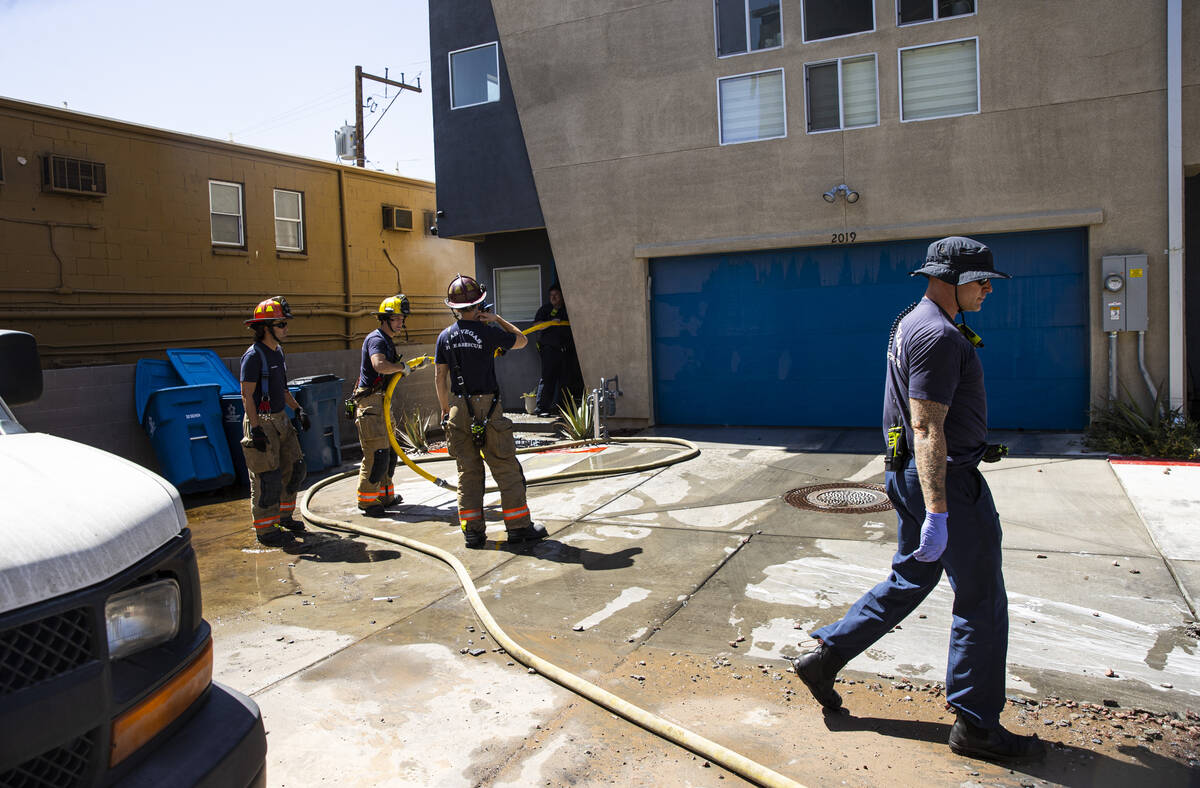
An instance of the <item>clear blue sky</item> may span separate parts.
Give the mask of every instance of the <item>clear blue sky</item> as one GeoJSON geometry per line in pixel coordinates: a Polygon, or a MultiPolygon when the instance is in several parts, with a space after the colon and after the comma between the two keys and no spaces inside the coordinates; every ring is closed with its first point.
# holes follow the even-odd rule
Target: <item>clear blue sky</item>
{"type": "MultiPolygon", "coordinates": [[[[410,85],[419,77],[423,93],[402,92],[366,139],[367,167],[427,180],[434,179],[427,10],[427,0],[358,0],[346,4],[308,0],[211,0],[196,4],[162,0],[0,0],[0,96],[68,109],[165,129],[226,140],[329,161],[334,159],[333,130],[354,119],[354,66],[399,81],[401,71],[410,85]]],[[[396,89],[365,80],[364,95],[374,102],[374,111],[364,110],[364,126],[369,131],[395,96],[396,89]]]]}

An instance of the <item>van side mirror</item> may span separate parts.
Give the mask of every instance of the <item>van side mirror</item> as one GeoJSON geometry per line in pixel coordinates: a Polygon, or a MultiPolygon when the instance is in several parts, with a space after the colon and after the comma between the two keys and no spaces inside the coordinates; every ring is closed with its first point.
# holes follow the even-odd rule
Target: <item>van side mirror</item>
{"type": "Polygon", "coordinates": [[[12,405],[34,401],[41,396],[43,389],[43,379],[40,358],[35,338],[29,333],[10,330],[0,330],[0,398],[12,405]]]}

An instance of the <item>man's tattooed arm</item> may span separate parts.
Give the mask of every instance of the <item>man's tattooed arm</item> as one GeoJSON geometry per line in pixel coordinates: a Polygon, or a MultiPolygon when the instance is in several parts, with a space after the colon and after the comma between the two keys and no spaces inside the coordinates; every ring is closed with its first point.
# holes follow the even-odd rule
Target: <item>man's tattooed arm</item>
{"type": "Polygon", "coordinates": [[[915,444],[914,449],[915,461],[927,512],[947,513],[946,486],[946,473],[947,451],[944,422],[948,409],[947,405],[932,401],[910,398],[909,403],[915,444]]]}

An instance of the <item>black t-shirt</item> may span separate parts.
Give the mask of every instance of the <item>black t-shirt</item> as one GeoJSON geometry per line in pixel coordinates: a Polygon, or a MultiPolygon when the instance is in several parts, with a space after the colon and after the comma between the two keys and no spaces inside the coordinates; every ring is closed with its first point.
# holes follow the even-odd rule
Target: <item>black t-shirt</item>
{"type": "MultiPolygon", "coordinates": [[[[564,349],[571,347],[572,343],[571,327],[567,326],[552,326],[542,330],[537,338],[537,342],[543,345],[564,349]]],[[[534,321],[535,324],[548,321],[565,321],[569,320],[565,305],[554,309],[551,304],[547,303],[540,307],[536,313],[534,321]]]]}
{"type": "Polygon", "coordinates": [[[451,392],[455,394],[484,394],[496,392],[499,388],[495,373],[494,354],[497,347],[508,351],[515,343],[517,337],[497,325],[480,321],[460,320],[441,332],[436,342],[435,363],[450,365],[451,392]],[[457,379],[457,374],[462,375],[465,391],[457,379]],[[456,363],[460,371],[456,374],[456,363]],[[451,354],[455,357],[452,363],[451,354]]]}
{"type": "Polygon", "coordinates": [[[374,385],[385,377],[375,370],[370,357],[375,354],[383,354],[388,362],[398,363],[399,355],[395,348],[394,342],[379,328],[367,335],[363,343],[360,370],[360,376],[357,384],[357,388],[366,388],[374,385]]]}
{"type": "Polygon", "coordinates": [[[889,351],[883,408],[883,429],[902,421],[910,447],[914,446],[911,418],[908,408],[909,398],[933,401],[950,406],[944,422],[949,462],[956,464],[976,465],[986,449],[987,429],[987,406],[983,370],[976,350],[960,332],[948,315],[934,302],[924,297],[914,309],[901,320],[889,351]]]}
{"type": "Polygon", "coordinates": [[[282,349],[273,350],[261,343],[254,343],[246,350],[241,359],[240,370],[240,381],[245,382],[252,382],[256,384],[253,397],[256,408],[262,412],[263,393],[261,384],[262,372],[262,357],[256,348],[261,348],[267,359],[269,373],[267,382],[270,395],[270,413],[277,413],[285,409],[286,403],[287,379],[286,368],[282,349]]]}

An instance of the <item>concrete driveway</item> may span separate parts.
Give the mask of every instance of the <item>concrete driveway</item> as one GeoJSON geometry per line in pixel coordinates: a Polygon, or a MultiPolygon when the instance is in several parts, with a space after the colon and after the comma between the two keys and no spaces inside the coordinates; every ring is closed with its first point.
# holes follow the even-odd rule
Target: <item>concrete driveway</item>
{"type": "MultiPolygon", "coordinates": [[[[838,617],[864,590],[885,576],[894,547],[893,513],[851,514],[799,510],[781,498],[790,489],[828,482],[883,482],[876,431],[713,429],[662,430],[700,444],[701,457],[663,469],[530,488],[530,507],[552,538],[527,549],[507,549],[500,524],[490,527],[488,550],[463,550],[452,495],[400,467],[395,481],[406,502],[381,521],[358,517],[352,478],[337,482],[314,496],[314,512],[407,536],[452,551],[466,564],[493,616],[524,647],[602,687],[805,784],[899,785],[1021,784],[1190,784],[1199,730],[1186,712],[1200,706],[1200,664],[1187,583],[1200,575],[1184,518],[1200,503],[1191,468],[1131,472],[1080,451],[1075,436],[1011,435],[1012,457],[984,468],[1004,523],[1011,621],[1008,725],[1061,743],[1045,762],[1014,771],[953,756],[944,745],[951,722],[938,687],[945,670],[951,592],[944,582],[915,615],[849,665],[843,689],[850,715],[823,716],[784,661],[804,649],[809,629],[838,617]]],[[[391,544],[315,528],[286,551],[257,548],[240,502],[190,509],[205,597],[205,614],[215,629],[217,678],[255,696],[267,722],[272,785],[731,785],[742,779],[638,728],[517,664],[482,630],[450,569],[433,558],[391,544]]],[[[624,466],[672,451],[673,447],[612,445],[600,452],[563,452],[525,458],[527,477],[585,465],[624,466]]],[[[453,480],[450,461],[426,467],[453,480]]]]}

